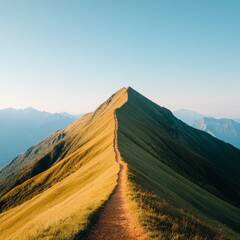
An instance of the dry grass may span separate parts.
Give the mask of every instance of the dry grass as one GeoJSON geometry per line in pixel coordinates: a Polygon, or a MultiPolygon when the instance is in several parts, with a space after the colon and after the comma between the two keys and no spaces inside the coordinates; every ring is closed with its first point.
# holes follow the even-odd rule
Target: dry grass
{"type": "Polygon", "coordinates": [[[118,166],[114,161],[114,156],[111,148],[107,148],[105,153],[98,155],[90,161],[89,161],[77,171],[65,178],[61,182],[57,183],[52,187],[37,195],[30,200],[0,215],[0,224],[1,228],[0,237],[2,239],[31,239],[31,237],[36,238],[43,234],[51,238],[51,236],[56,235],[54,239],[67,239],[71,236],[73,236],[84,229],[88,222],[88,216],[94,212],[108,197],[116,185],[118,166]]]}
{"type": "MultiPolygon", "coordinates": [[[[0,215],[0,239],[8,240],[19,239],[23,240],[28,239],[73,239],[84,231],[89,224],[89,219],[103,204],[109,197],[116,185],[117,177],[119,166],[115,160],[115,155],[113,146],[115,125],[114,116],[115,109],[121,106],[126,100],[125,96],[126,90],[122,89],[94,112],[75,122],[68,127],[64,131],[66,135],[63,139],[65,142],[65,158],[56,159],[54,164],[49,168],[30,178],[8,192],[1,198],[2,202],[7,203],[4,210],[0,215]]],[[[22,170],[29,171],[29,167],[22,170]]],[[[25,161],[29,161],[26,157],[25,161]]]]}
{"type": "MultiPolygon", "coordinates": [[[[8,240],[17,239],[73,239],[84,231],[90,224],[89,219],[103,204],[109,197],[116,185],[117,175],[119,167],[115,160],[115,155],[113,147],[114,135],[114,110],[121,107],[117,112],[119,126],[118,139],[118,147],[123,159],[128,165],[129,172],[128,185],[128,197],[135,216],[152,239],[239,239],[239,228],[240,216],[239,208],[232,206],[228,200],[235,204],[239,202],[237,189],[233,185],[238,177],[235,173],[233,181],[229,177],[229,172],[238,172],[230,167],[223,178],[219,178],[219,173],[213,169],[211,164],[200,156],[197,148],[199,141],[209,159],[216,167],[221,168],[227,154],[237,160],[239,155],[237,150],[202,135],[178,123],[181,128],[177,129],[168,111],[160,108],[143,98],[133,95],[131,101],[127,102],[128,97],[126,89],[122,89],[103,104],[93,113],[89,114],[72,124],[64,130],[63,144],[64,156],[56,156],[49,140],[42,143],[41,148],[33,148],[31,154],[23,159],[27,164],[15,169],[17,173],[21,170],[19,175],[14,175],[14,183],[9,191],[0,198],[0,205],[3,211],[0,215],[0,239],[8,240]],[[38,164],[44,154],[50,154],[48,165],[35,169],[32,163],[38,164]],[[229,189],[216,179],[229,180],[232,184],[229,189]],[[214,158],[217,146],[223,147],[222,151],[223,157],[220,153],[214,158]],[[37,170],[37,175],[31,175],[31,170],[37,170]],[[205,144],[205,140],[212,146],[213,150],[205,144]],[[24,176],[24,182],[21,182],[21,176],[24,176]],[[35,151],[39,157],[34,158],[35,151]],[[236,196],[227,194],[235,192],[236,196]],[[42,155],[40,149],[45,149],[42,155]]],[[[11,174],[11,169],[3,169],[11,174]]]]}
{"type": "Polygon", "coordinates": [[[132,211],[134,212],[136,218],[141,224],[149,235],[150,239],[172,239],[180,240],[193,239],[198,240],[209,239],[213,239],[217,240],[222,239],[236,239],[236,236],[229,231],[229,232],[225,230],[225,232],[221,234],[221,227],[224,228],[226,227],[218,225],[215,226],[211,225],[209,226],[205,218],[201,219],[196,217],[189,209],[182,209],[174,208],[170,203],[153,193],[149,193],[145,191],[140,187],[129,181],[128,188],[128,196],[132,211]]]}

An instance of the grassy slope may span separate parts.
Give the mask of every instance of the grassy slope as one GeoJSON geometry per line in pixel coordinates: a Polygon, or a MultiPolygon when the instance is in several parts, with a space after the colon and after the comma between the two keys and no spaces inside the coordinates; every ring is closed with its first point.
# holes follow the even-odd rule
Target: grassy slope
{"type": "MultiPolygon", "coordinates": [[[[43,141],[30,148],[25,152],[16,158],[9,164],[0,169],[0,198],[7,192],[16,186],[19,185],[28,179],[39,173],[42,169],[39,168],[39,163],[44,162],[44,167],[51,167],[46,164],[46,156],[53,155],[50,153],[55,153],[56,148],[63,148],[64,144],[64,138],[65,134],[63,130],[60,130],[53,133],[49,136],[43,141]]],[[[50,157],[52,164],[58,159],[60,159],[60,156],[56,156],[54,160],[50,157]]]]}
{"type": "Polygon", "coordinates": [[[225,238],[234,239],[240,238],[238,234],[230,229],[239,230],[240,216],[240,209],[219,198],[226,199],[238,205],[239,199],[231,195],[231,190],[238,195],[239,189],[237,183],[240,158],[240,152],[230,146],[212,138],[205,134],[188,127],[173,117],[169,111],[154,104],[129,88],[128,93],[128,102],[117,111],[119,126],[118,141],[120,153],[129,166],[130,194],[136,205],[136,210],[142,223],[153,238],[162,239],[218,239],[221,235],[225,238]],[[224,160],[234,162],[235,171],[231,168],[231,164],[224,164],[224,160]],[[232,180],[228,179],[232,170],[232,180]],[[237,188],[230,188],[234,183],[237,188]],[[229,192],[224,188],[229,185],[229,192]],[[225,165],[224,169],[220,172],[220,168],[225,165]]]}
{"type": "MultiPolygon", "coordinates": [[[[52,151],[54,148],[44,146],[44,141],[41,148],[37,147],[38,151],[36,159],[32,156],[25,155],[26,159],[19,159],[19,165],[14,162],[14,169],[18,169],[21,174],[15,174],[14,180],[23,175],[27,177],[23,183],[13,185],[11,189],[1,197],[0,201],[3,211],[0,215],[0,239],[37,239],[45,237],[49,239],[68,239],[73,237],[83,231],[88,223],[88,217],[101,206],[111,193],[116,185],[117,175],[119,167],[115,160],[115,156],[113,147],[114,129],[114,110],[122,105],[126,100],[126,90],[122,89],[101,106],[93,113],[88,115],[72,124],[64,130],[65,135],[62,139],[64,142],[64,154],[51,161],[51,158],[43,158],[52,151]],[[37,170],[38,174],[36,175],[31,172],[37,170]],[[41,149],[45,150],[41,154],[41,149]]],[[[11,171],[11,164],[2,173],[4,176],[11,171]]],[[[46,140],[46,146],[50,142],[46,140]]],[[[32,150],[32,154],[36,151],[32,150]]]]}

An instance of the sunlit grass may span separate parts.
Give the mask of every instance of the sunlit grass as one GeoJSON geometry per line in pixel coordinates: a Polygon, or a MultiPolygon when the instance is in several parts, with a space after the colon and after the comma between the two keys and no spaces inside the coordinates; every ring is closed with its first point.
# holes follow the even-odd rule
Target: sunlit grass
{"type": "MultiPolygon", "coordinates": [[[[65,129],[64,143],[64,150],[66,154],[64,158],[55,159],[54,163],[48,168],[41,172],[15,187],[0,199],[5,205],[3,205],[3,211],[0,215],[0,239],[8,240],[57,239],[73,239],[81,236],[92,223],[97,212],[109,197],[116,186],[119,169],[119,166],[115,158],[115,154],[113,146],[115,126],[114,113],[115,108],[119,107],[125,100],[125,90],[123,89],[118,93],[98,108],[96,112],[90,114],[75,122],[65,129]],[[122,99],[119,95],[123,95],[122,99]]],[[[31,175],[30,168],[22,168],[25,176],[31,175]]],[[[53,150],[47,146],[44,149],[52,152],[53,150]]]]}
{"type": "Polygon", "coordinates": [[[146,231],[151,239],[183,239],[181,240],[188,239],[222,239],[221,233],[218,233],[216,228],[214,232],[208,225],[205,221],[195,217],[191,213],[186,210],[174,208],[171,204],[166,201],[159,196],[153,193],[149,193],[145,191],[140,187],[129,182],[129,187],[128,196],[130,201],[131,208],[136,217],[140,223],[146,231]]]}
{"type": "MultiPolygon", "coordinates": [[[[210,239],[239,239],[238,228],[240,220],[240,213],[238,208],[218,197],[223,193],[228,200],[227,190],[215,184],[219,183],[204,177],[206,162],[200,155],[194,152],[194,148],[189,150],[190,145],[185,146],[175,140],[176,132],[168,114],[164,115],[167,110],[161,109],[161,111],[147,101],[135,98],[130,104],[126,104],[117,111],[119,129],[118,134],[118,146],[123,160],[128,164],[127,195],[135,218],[142,226],[151,239],[193,239],[197,240],[210,239]],[[143,101],[145,108],[138,108],[139,101],[143,101]],[[163,121],[163,126],[159,127],[158,121],[163,121]]],[[[53,157],[56,149],[51,147],[51,143],[43,142],[44,153],[37,158],[35,162],[42,161],[44,168],[38,168],[30,164],[30,168],[23,166],[21,172],[8,180],[12,189],[1,197],[0,204],[3,211],[0,215],[0,239],[9,240],[19,239],[23,240],[42,239],[73,239],[81,236],[92,223],[93,217],[109,197],[116,185],[119,166],[115,160],[115,155],[113,147],[115,122],[114,117],[114,110],[126,102],[126,91],[122,90],[118,94],[99,107],[96,112],[86,116],[65,129],[65,134],[63,138],[64,157],[53,157]],[[44,154],[50,154],[50,158],[43,158],[44,154]],[[37,174],[32,175],[31,170],[37,170],[37,174]],[[20,182],[23,175],[25,182],[20,182]],[[49,165],[44,165],[46,159],[49,165]]],[[[236,197],[230,196],[230,200],[237,204],[236,197]]],[[[29,160],[27,155],[25,161],[29,160]]]]}

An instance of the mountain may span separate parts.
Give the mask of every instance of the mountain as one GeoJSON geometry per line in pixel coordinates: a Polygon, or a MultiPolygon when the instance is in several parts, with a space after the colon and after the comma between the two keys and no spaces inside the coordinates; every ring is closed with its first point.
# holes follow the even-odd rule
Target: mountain
{"type": "Polygon", "coordinates": [[[236,118],[237,119],[232,119],[235,121],[239,123],[240,123],[240,119],[236,118]]]}
{"type": "Polygon", "coordinates": [[[52,239],[72,239],[84,231],[90,220],[88,217],[94,215],[96,210],[100,208],[109,197],[117,183],[119,167],[115,160],[115,153],[113,145],[115,128],[115,109],[121,106],[125,102],[127,97],[126,90],[122,89],[99,107],[95,112],[87,114],[74,122],[66,128],[52,134],[47,138],[18,157],[13,161],[0,170],[0,213],[0,239],[41,239],[45,238],[52,239]]]}
{"type": "Polygon", "coordinates": [[[54,131],[65,127],[76,119],[72,116],[65,116],[61,114],[55,113],[42,112],[32,108],[22,109],[17,109],[7,108],[9,109],[0,110],[0,154],[0,167],[9,162],[18,155],[47,136],[54,131]]]}
{"type": "MultiPolygon", "coordinates": [[[[116,156],[117,147],[121,159],[126,165],[126,186],[120,189],[125,192],[131,207],[131,213],[148,235],[149,239],[239,239],[240,235],[239,225],[240,221],[240,150],[215,138],[204,132],[193,128],[179,120],[167,109],[156,104],[129,87],[121,89],[96,109],[96,111],[85,115],[71,124],[66,128],[53,133],[44,140],[26,151],[0,170],[0,239],[92,239],[85,237],[88,231],[101,216],[101,212],[108,206],[108,199],[114,199],[115,193],[119,184],[119,177],[123,168],[116,156]]],[[[115,215],[121,223],[121,215],[115,215]]],[[[127,231],[129,227],[124,224],[123,228],[127,231]]],[[[119,238],[108,235],[113,239],[119,238]]]]}
{"type": "Polygon", "coordinates": [[[86,114],[70,114],[67,112],[60,112],[59,114],[63,116],[67,117],[73,120],[75,120],[83,116],[84,115],[86,114]]]}
{"type": "Polygon", "coordinates": [[[206,118],[206,117],[196,121],[192,126],[203,131],[207,132],[213,136],[231,144],[235,146],[236,147],[240,148],[240,123],[237,122],[231,119],[224,119],[206,118]]]}
{"type": "Polygon", "coordinates": [[[176,117],[184,122],[189,125],[192,126],[192,125],[195,121],[203,118],[204,116],[201,114],[200,113],[185,109],[180,109],[173,112],[173,113],[176,117]]]}

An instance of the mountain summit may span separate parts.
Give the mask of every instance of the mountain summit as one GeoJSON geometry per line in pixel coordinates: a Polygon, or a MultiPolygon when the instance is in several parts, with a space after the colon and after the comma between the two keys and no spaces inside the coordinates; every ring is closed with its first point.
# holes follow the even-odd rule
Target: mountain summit
{"type": "MultiPolygon", "coordinates": [[[[108,218],[111,211],[115,212],[114,218],[120,218],[118,211],[122,213],[126,212],[126,204],[132,205],[129,215],[134,215],[138,222],[149,239],[220,239],[239,239],[240,208],[240,150],[213,137],[206,133],[193,128],[179,120],[167,109],[159,106],[130,87],[120,89],[94,111],[80,118],[64,129],[54,133],[44,140],[31,148],[0,170],[0,239],[86,239],[90,236],[95,236],[93,224],[98,219],[108,218]],[[111,209],[118,200],[117,194],[121,194],[122,199],[128,198],[123,207],[111,209]]],[[[122,219],[116,219],[117,229],[109,229],[112,239],[122,239],[115,236],[116,232],[131,233],[130,224],[120,224],[122,219]]],[[[99,232],[104,231],[104,220],[96,228],[99,232]]],[[[110,222],[110,228],[114,228],[115,224],[110,222]]]]}

